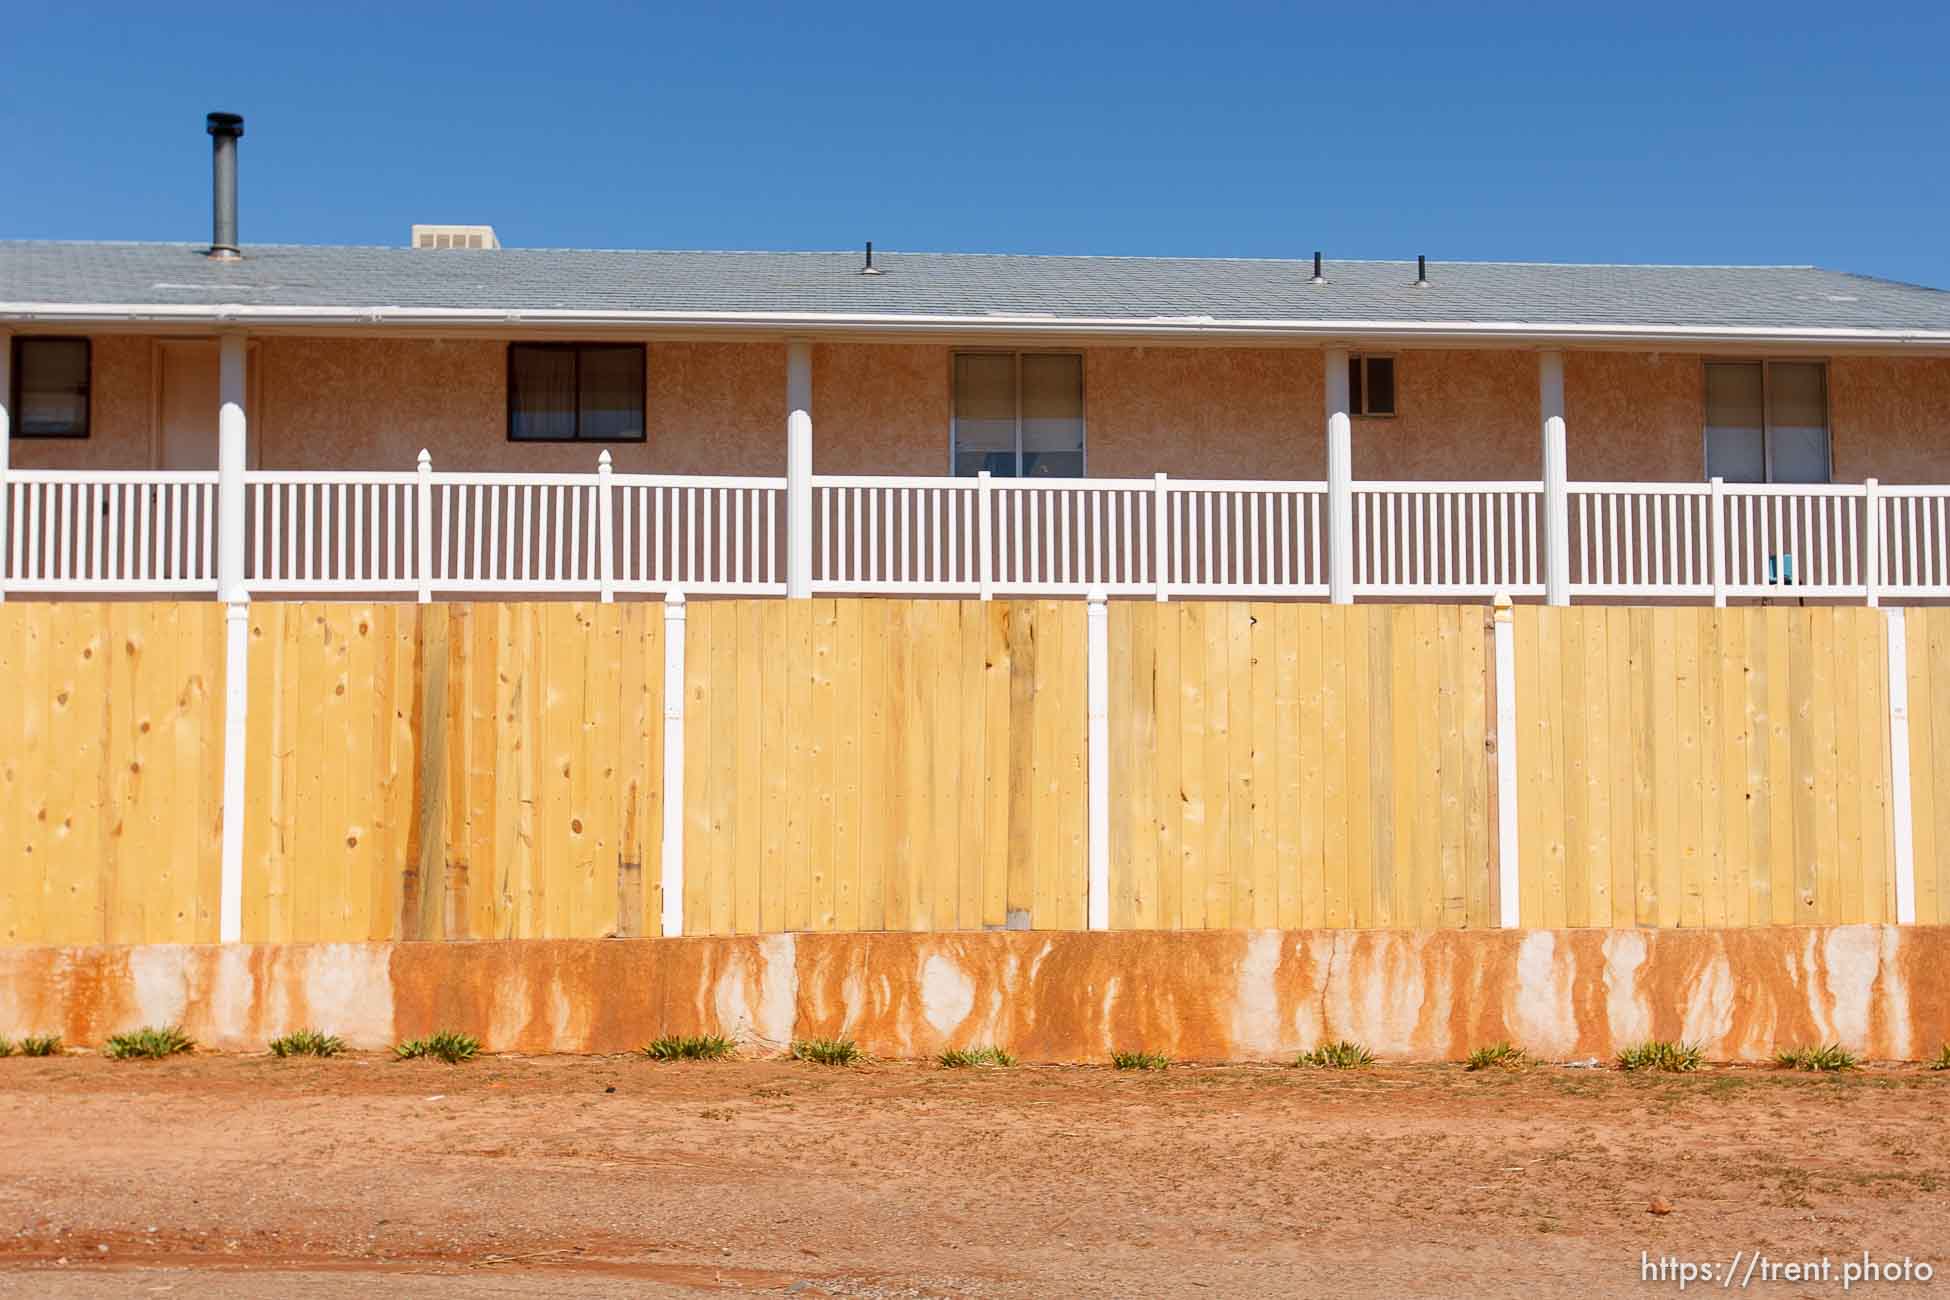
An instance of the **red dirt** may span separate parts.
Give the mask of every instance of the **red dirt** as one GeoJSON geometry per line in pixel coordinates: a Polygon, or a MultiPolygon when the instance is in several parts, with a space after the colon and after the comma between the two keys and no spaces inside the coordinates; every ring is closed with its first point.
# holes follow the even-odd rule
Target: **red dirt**
{"type": "MultiPolygon", "coordinates": [[[[377,1284],[396,1295],[781,1294],[872,1296],[1603,1295],[1640,1291],[1640,1251],[1725,1261],[1738,1249],[1788,1257],[1907,1254],[1950,1268],[1950,1154],[1940,1136],[1950,1077],[1909,1069],[1816,1078],[1743,1068],[1656,1079],[1554,1067],[1504,1076],[1425,1066],[1327,1074],[1269,1067],[1179,1067],[1154,1076],[1049,1066],[966,1073],[907,1063],[840,1070],[780,1061],[661,1065],[634,1058],[494,1057],[459,1066],[358,1057],[320,1062],[220,1055],[126,1064],[78,1056],[0,1061],[0,1294],[348,1294],[377,1284]]],[[[1777,1294],[1839,1294],[1838,1285],[1773,1288],[1777,1294]]]]}

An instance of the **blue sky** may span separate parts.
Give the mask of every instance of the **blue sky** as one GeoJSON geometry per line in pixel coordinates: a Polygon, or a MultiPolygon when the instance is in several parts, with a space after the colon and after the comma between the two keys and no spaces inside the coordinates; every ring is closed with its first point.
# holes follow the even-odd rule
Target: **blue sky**
{"type": "Polygon", "coordinates": [[[404,243],[411,221],[492,222],[507,245],[680,248],[844,248],[1139,254],[1362,257],[1819,264],[1950,287],[1949,6],[1853,5],[1524,6],[1184,6],[871,3],[459,6],[396,2],[385,5],[20,6],[10,16],[0,115],[9,143],[0,237],[207,239],[209,109],[244,113],[242,234],[246,242],[404,243]]]}

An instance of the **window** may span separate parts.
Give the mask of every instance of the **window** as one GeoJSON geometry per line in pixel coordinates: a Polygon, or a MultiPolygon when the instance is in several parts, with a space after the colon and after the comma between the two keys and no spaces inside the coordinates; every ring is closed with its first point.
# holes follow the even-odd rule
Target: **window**
{"type": "Polygon", "coordinates": [[[1707,362],[1705,369],[1705,447],[1707,476],[1735,482],[1827,483],[1830,479],[1829,438],[1824,364],[1819,362],[1707,362]]]}
{"type": "Polygon", "coordinates": [[[957,354],[954,359],[954,396],[952,442],[953,473],[971,477],[985,470],[998,477],[1082,477],[1084,472],[1083,360],[1078,354],[984,352],[957,354]]]}
{"type": "Polygon", "coordinates": [[[14,437],[87,438],[90,431],[90,383],[91,341],[85,338],[44,338],[24,337],[14,340],[12,408],[14,437]]]}
{"type": "Polygon", "coordinates": [[[1396,412],[1395,358],[1380,356],[1354,356],[1349,358],[1349,393],[1351,414],[1366,416],[1393,416],[1396,412]]]}
{"type": "Polygon", "coordinates": [[[509,346],[508,373],[509,439],[517,441],[643,441],[645,437],[645,347],[640,344],[518,343],[509,346]]]}

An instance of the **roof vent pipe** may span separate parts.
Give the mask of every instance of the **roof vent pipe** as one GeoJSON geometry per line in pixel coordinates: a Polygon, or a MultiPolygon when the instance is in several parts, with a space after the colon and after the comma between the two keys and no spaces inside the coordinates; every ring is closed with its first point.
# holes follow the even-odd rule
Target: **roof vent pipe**
{"type": "Polygon", "coordinates": [[[1428,287],[1429,283],[1426,273],[1426,255],[1418,255],[1417,264],[1417,276],[1414,287],[1428,287]]]}
{"type": "Polygon", "coordinates": [[[873,246],[872,241],[866,241],[865,248],[865,262],[859,274],[873,276],[883,274],[880,270],[874,266],[873,257],[873,246]]]}
{"type": "Polygon", "coordinates": [[[1313,253],[1313,272],[1311,283],[1316,284],[1322,284],[1326,282],[1323,271],[1323,262],[1322,253],[1318,250],[1313,253]]]}
{"type": "Polygon", "coordinates": [[[235,260],[241,255],[238,244],[237,163],[237,142],[244,133],[243,116],[234,113],[212,112],[207,115],[207,129],[213,141],[213,235],[209,256],[221,260],[235,260]]]}

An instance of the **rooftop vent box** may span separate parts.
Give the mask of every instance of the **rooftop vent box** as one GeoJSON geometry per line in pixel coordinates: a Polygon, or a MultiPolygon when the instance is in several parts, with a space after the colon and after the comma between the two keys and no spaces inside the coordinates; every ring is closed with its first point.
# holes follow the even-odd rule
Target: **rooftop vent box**
{"type": "Polygon", "coordinates": [[[500,245],[491,225],[436,225],[415,223],[411,229],[411,246],[416,249],[499,249],[500,245]]]}

